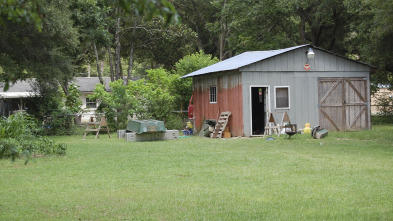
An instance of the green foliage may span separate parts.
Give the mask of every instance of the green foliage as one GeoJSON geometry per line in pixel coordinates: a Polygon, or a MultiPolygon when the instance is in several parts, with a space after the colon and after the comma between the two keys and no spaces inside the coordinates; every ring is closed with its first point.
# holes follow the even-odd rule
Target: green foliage
{"type": "Polygon", "coordinates": [[[393,115],[382,115],[378,114],[376,115],[371,115],[371,122],[373,126],[378,125],[392,125],[393,123],[393,115]]]}
{"type": "Polygon", "coordinates": [[[68,89],[68,93],[69,94],[65,95],[65,102],[64,104],[66,109],[75,114],[76,113],[80,113],[82,110],[81,105],[82,107],[82,102],[80,98],[80,92],[77,85],[74,82],[70,84],[68,89]]]}
{"type": "Polygon", "coordinates": [[[126,127],[127,123],[127,119],[130,114],[133,114],[132,109],[133,104],[134,106],[134,98],[127,93],[127,85],[125,85],[123,80],[116,80],[118,81],[110,82],[111,93],[110,93],[105,90],[105,86],[101,84],[97,84],[93,94],[89,97],[97,100],[100,104],[98,108],[98,112],[104,112],[110,129],[113,130],[122,129],[126,127]]]}
{"type": "Polygon", "coordinates": [[[174,108],[175,97],[173,93],[177,76],[169,74],[165,69],[155,69],[151,70],[148,70],[147,78],[146,80],[142,79],[135,81],[130,81],[126,85],[122,79],[110,83],[111,91],[110,93],[106,91],[104,86],[97,84],[93,94],[89,97],[99,100],[100,104],[98,111],[102,110],[107,118],[109,125],[112,130],[123,129],[127,126],[128,119],[134,117],[141,119],[147,119],[166,120],[170,115],[174,108]]]}
{"type": "Polygon", "coordinates": [[[174,109],[174,105],[175,97],[174,93],[177,76],[169,74],[165,69],[153,69],[147,71],[147,79],[144,91],[146,92],[144,95],[145,100],[145,104],[146,110],[145,117],[160,120],[165,120],[170,114],[174,109]]]}
{"type": "Polygon", "coordinates": [[[219,61],[217,57],[212,57],[212,55],[206,54],[202,51],[200,51],[193,54],[185,56],[181,59],[175,64],[175,68],[173,72],[176,76],[175,82],[174,83],[175,89],[174,93],[176,97],[176,107],[179,111],[187,108],[192,94],[192,78],[180,78],[180,77],[198,70],[216,63],[219,61]]]}
{"type": "Polygon", "coordinates": [[[185,56],[181,59],[175,64],[175,73],[181,76],[183,76],[190,73],[205,67],[209,66],[218,62],[219,60],[218,58],[211,56],[213,55],[206,54],[202,51],[201,51],[185,56]]]}
{"type": "Polygon", "coordinates": [[[7,118],[4,118],[0,119],[0,139],[13,138],[21,139],[30,138],[36,136],[41,130],[37,120],[28,114],[27,114],[23,112],[19,112],[19,113],[12,115],[7,118]]]}
{"type": "Polygon", "coordinates": [[[183,120],[181,116],[177,114],[172,113],[168,115],[165,122],[165,127],[169,130],[180,130],[184,129],[184,125],[183,120]]]}
{"type": "Polygon", "coordinates": [[[52,111],[50,115],[44,120],[44,124],[43,133],[47,135],[72,135],[78,132],[77,127],[74,123],[74,113],[66,109],[62,109],[58,110],[52,111]]]}
{"type": "MultiPolygon", "coordinates": [[[[73,63],[79,43],[77,29],[73,26],[68,8],[68,1],[11,1],[20,3],[24,6],[33,5],[37,2],[41,2],[44,6],[42,8],[44,16],[41,23],[42,31],[36,30],[34,24],[24,24],[16,21],[19,19],[3,20],[3,25],[0,25],[0,33],[3,40],[0,46],[0,66],[2,70],[0,73],[0,80],[7,83],[15,81],[19,79],[24,79],[33,77],[47,81],[54,79],[67,80],[72,76],[74,67],[73,63]]],[[[27,17],[29,16],[27,11],[27,17]]]]}
{"type": "Polygon", "coordinates": [[[33,156],[42,155],[50,155],[65,156],[67,147],[65,144],[56,144],[51,140],[45,137],[38,137],[40,138],[28,140],[30,139],[19,140],[12,138],[2,139],[0,142],[0,159],[5,158],[11,158],[13,162],[17,158],[23,156],[25,157],[25,165],[31,160],[33,156]]]}
{"type": "MultiPolygon", "coordinates": [[[[119,3],[122,8],[129,13],[131,13],[137,15],[145,15],[146,17],[151,19],[152,17],[157,16],[162,16],[168,24],[169,23],[173,23],[178,22],[180,18],[179,17],[175,9],[175,8],[171,2],[167,0],[119,0],[119,3]]],[[[109,2],[109,0],[105,1],[109,2]]]]}
{"type": "Polygon", "coordinates": [[[10,158],[14,161],[18,157],[25,156],[26,159],[25,164],[29,161],[34,154],[40,154],[49,155],[47,154],[65,155],[65,153],[67,146],[63,144],[56,144],[52,141],[45,137],[39,137],[37,134],[42,130],[36,119],[29,115],[25,113],[21,112],[10,116],[11,117],[0,119],[0,158],[10,158]]]}
{"type": "Polygon", "coordinates": [[[0,24],[3,25],[8,20],[24,25],[25,24],[31,24],[35,26],[37,30],[42,31],[42,17],[44,16],[43,9],[44,5],[42,0],[36,0],[32,1],[24,0],[0,0],[1,9],[0,10],[0,24]]]}

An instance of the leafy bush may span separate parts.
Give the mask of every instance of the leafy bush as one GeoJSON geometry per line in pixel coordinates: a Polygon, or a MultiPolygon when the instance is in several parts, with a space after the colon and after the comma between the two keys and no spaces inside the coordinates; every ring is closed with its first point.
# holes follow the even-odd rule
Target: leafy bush
{"type": "Polygon", "coordinates": [[[128,119],[135,116],[140,119],[148,119],[165,120],[170,115],[174,108],[174,103],[175,97],[172,92],[174,88],[175,79],[177,79],[177,75],[172,75],[163,69],[156,69],[152,70],[148,70],[147,80],[142,79],[137,81],[129,81],[127,85],[121,80],[116,81],[109,84],[111,88],[111,93],[106,91],[103,85],[97,85],[91,98],[96,99],[101,102],[98,111],[103,111],[111,130],[124,129],[127,125],[128,119]]]}
{"type": "Polygon", "coordinates": [[[182,117],[176,114],[170,114],[165,120],[165,124],[166,128],[172,130],[172,129],[179,130],[184,129],[185,123],[183,121],[182,117]]]}
{"type": "Polygon", "coordinates": [[[0,126],[0,138],[8,138],[29,137],[37,135],[41,130],[36,119],[28,114],[24,113],[25,112],[22,112],[12,115],[7,118],[2,118],[0,121],[1,125],[0,126]]]}
{"type": "Polygon", "coordinates": [[[82,102],[80,98],[80,92],[78,88],[80,86],[76,85],[74,82],[70,84],[68,88],[68,93],[66,96],[64,93],[65,100],[64,105],[67,110],[74,114],[82,112],[82,102]]]}
{"type": "Polygon", "coordinates": [[[42,130],[36,119],[29,115],[25,113],[21,112],[11,116],[7,118],[2,118],[0,121],[0,158],[10,158],[14,161],[18,157],[25,156],[26,158],[25,164],[29,161],[34,154],[39,154],[48,155],[52,154],[59,155],[65,155],[67,148],[65,144],[54,144],[53,141],[45,137],[39,137],[37,133],[42,130]]]}
{"type": "Polygon", "coordinates": [[[378,114],[376,115],[372,115],[371,117],[371,121],[373,125],[380,125],[393,124],[393,114],[391,115],[384,115],[378,114]]]}
{"type": "Polygon", "coordinates": [[[192,78],[180,78],[180,77],[198,70],[216,63],[219,62],[219,59],[215,57],[212,57],[212,55],[206,54],[202,51],[189,55],[185,56],[181,59],[175,64],[175,70],[172,72],[177,75],[175,86],[176,86],[176,92],[174,93],[176,96],[176,107],[182,110],[187,109],[192,93],[192,78]]]}
{"type": "Polygon", "coordinates": [[[147,70],[147,75],[145,79],[141,79],[137,81],[129,81],[126,85],[122,79],[108,84],[111,88],[111,93],[107,92],[104,86],[99,84],[95,87],[94,94],[89,97],[98,100],[100,104],[97,110],[104,113],[111,130],[123,129],[127,126],[127,122],[129,118],[137,117],[139,119],[152,119],[165,121],[168,128],[182,128],[183,123],[180,117],[173,115],[172,111],[186,108],[192,92],[192,79],[179,78],[183,75],[218,62],[218,59],[201,52],[186,56],[175,64],[176,71],[170,72],[162,68],[147,70]]]}
{"type": "Polygon", "coordinates": [[[51,113],[51,116],[48,116],[46,120],[44,122],[44,127],[43,131],[45,135],[72,135],[76,133],[78,128],[74,123],[74,115],[69,110],[65,109],[61,110],[55,111],[51,113]]]}
{"type": "Polygon", "coordinates": [[[33,86],[36,93],[41,95],[31,99],[34,103],[32,110],[29,110],[36,118],[44,122],[44,128],[43,133],[46,135],[68,135],[75,134],[78,128],[74,123],[74,115],[82,112],[82,107],[81,109],[82,102],[79,97],[80,93],[78,86],[74,83],[69,84],[67,96],[58,85],[57,83],[39,82],[33,86]]]}

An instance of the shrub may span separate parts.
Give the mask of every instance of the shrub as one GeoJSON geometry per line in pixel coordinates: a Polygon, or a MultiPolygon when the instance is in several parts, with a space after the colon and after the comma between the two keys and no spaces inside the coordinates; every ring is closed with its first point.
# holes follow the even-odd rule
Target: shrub
{"type": "Polygon", "coordinates": [[[0,126],[0,138],[14,138],[30,136],[34,136],[41,132],[41,128],[39,127],[38,122],[35,118],[26,113],[22,112],[12,115],[7,118],[2,118],[0,121],[1,125],[0,126]]]}
{"type": "Polygon", "coordinates": [[[124,129],[127,125],[128,119],[135,116],[141,119],[148,119],[165,120],[170,115],[174,108],[174,101],[175,97],[172,93],[176,76],[170,74],[163,69],[156,69],[152,70],[148,70],[147,80],[129,81],[127,85],[121,80],[116,81],[109,84],[111,88],[111,93],[108,93],[105,89],[103,85],[98,84],[94,90],[94,94],[89,97],[99,100],[101,104],[98,110],[102,110],[104,112],[111,130],[124,129]]]}
{"type": "Polygon", "coordinates": [[[52,112],[50,117],[47,117],[47,118],[44,123],[44,128],[43,130],[45,135],[70,135],[75,134],[77,130],[76,131],[77,126],[74,123],[74,116],[71,111],[64,109],[66,110],[61,110],[52,112]]]}
{"type": "Polygon", "coordinates": [[[165,120],[165,124],[166,128],[170,130],[174,129],[179,130],[184,129],[184,123],[182,117],[176,114],[170,114],[165,120]]]}
{"type": "Polygon", "coordinates": [[[7,118],[2,118],[0,121],[0,158],[11,158],[13,162],[17,157],[26,156],[25,164],[29,161],[34,154],[38,154],[49,155],[53,154],[56,155],[64,155],[67,148],[65,144],[56,144],[51,140],[45,137],[38,136],[38,132],[40,132],[41,128],[36,119],[25,113],[18,113],[7,118]]]}

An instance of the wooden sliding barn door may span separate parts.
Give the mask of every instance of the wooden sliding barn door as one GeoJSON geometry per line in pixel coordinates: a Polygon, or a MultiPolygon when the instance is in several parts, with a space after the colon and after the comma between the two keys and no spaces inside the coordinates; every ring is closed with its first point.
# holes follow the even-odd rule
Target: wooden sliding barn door
{"type": "Polygon", "coordinates": [[[369,114],[368,116],[367,85],[367,80],[363,78],[320,78],[318,81],[319,116],[319,123],[321,127],[334,131],[348,131],[365,129],[369,128],[368,122],[369,114]]]}

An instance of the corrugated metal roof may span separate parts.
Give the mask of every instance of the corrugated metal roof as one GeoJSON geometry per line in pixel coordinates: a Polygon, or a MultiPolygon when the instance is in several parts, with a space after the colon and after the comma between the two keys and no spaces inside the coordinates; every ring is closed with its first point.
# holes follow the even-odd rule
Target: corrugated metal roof
{"type": "Polygon", "coordinates": [[[250,64],[257,62],[288,52],[302,47],[310,46],[312,45],[307,44],[301,45],[288,48],[275,50],[265,51],[254,51],[246,52],[209,66],[188,74],[183,76],[183,78],[201,75],[216,72],[235,70],[250,64]]]}

